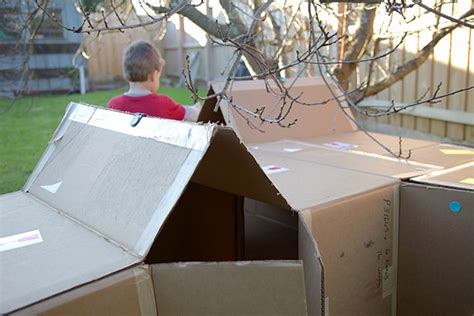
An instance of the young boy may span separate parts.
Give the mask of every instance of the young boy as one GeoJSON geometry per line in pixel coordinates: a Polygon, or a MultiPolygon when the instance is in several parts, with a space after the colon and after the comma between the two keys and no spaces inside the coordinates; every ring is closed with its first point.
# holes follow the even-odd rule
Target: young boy
{"type": "Polygon", "coordinates": [[[143,113],[147,115],[152,116],[176,120],[181,120],[196,121],[201,107],[197,105],[185,107],[175,102],[170,98],[164,95],[155,94],[160,85],[160,77],[164,65],[164,61],[161,57],[159,52],[150,42],[144,41],[137,41],[128,46],[124,52],[123,61],[123,71],[125,79],[129,82],[129,90],[125,94],[114,97],[108,102],[107,107],[113,109],[133,113],[143,113]]]}

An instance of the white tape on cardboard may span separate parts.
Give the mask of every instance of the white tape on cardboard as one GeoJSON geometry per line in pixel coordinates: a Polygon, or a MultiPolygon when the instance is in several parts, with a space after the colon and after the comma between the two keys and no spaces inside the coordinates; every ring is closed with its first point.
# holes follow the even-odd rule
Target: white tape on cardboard
{"type": "MultiPolygon", "coordinates": [[[[130,124],[132,116],[123,113],[102,109],[97,109],[86,123],[84,119],[84,115],[71,115],[71,120],[97,127],[110,130],[116,132],[129,135],[154,139],[158,141],[178,146],[201,151],[206,148],[212,136],[213,126],[211,125],[208,126],[163,119],[142,118],[139,124],[133,127],[130,124]]],[[[77,107],[76,111],[83,111],[82,107],[87,107],[82,105],[77,107]]]]}
{"type": "Polygon", "coordinates": [[[0,252],[6,251],[31,245],[38,243],[43,242],[41,234],[39,230],[35,230],[27,232],[3,237],[0,237],[0,252]]]}

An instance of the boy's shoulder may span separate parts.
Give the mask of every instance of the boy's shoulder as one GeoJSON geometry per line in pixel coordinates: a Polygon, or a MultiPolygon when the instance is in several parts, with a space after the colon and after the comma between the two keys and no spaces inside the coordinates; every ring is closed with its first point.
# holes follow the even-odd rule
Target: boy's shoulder
{"type": "Polygon", "coordinates": [[[125,96],[123,94],[112,97],[107,103],[107,107],[110,108],[114,108],[121,105],[125,100],[125,96]]]}

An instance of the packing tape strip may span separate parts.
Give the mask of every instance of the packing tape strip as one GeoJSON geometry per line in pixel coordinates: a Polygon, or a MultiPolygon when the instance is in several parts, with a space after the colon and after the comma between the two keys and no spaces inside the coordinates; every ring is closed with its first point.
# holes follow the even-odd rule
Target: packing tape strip
{"type": "Polygon", "coordinates": [[[158,315],[156,305],[154,290],[151,273],[151,268],[145,264],[134,269],[133,272],[135,278],[135,282],[138,298],[140,311],[142,316],[149,315],[158,315]]]}
{"type": "Polygon", "coordinates": [[[92,114],[91,118],[86,119],[87,115],[83,114],[89,111],[87,108],[96,109],[91,107],[83,105],[78,105],[73,115],[69,118],[74,121],[92,126],[110,130],[119,133],[140,137],[150,138],[165,143],[195,150],[204,150],[208,145],[214,132],[215,125],[202,125],[177,121],[146,117],[142,118],[139,124],[133,127],[129,124],[133,118],[132,115],[110,110],[102,109],[97,108],[92,114]]]}

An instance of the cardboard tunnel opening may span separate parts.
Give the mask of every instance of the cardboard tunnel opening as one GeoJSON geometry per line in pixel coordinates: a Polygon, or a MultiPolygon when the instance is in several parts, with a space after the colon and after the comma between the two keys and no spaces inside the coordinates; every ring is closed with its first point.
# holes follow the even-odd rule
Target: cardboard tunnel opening
{"type": "Polygon", "coordinates": [[[272,205],[191,182],[186,188],[183,194],[173,209],[160,232],[156,238],[145,260],[146,264],[180,262],[211,262],[245,260],[298,260],[298,218],[297,213],[272,205]]]}

